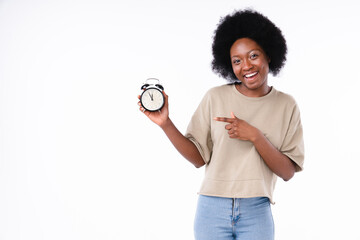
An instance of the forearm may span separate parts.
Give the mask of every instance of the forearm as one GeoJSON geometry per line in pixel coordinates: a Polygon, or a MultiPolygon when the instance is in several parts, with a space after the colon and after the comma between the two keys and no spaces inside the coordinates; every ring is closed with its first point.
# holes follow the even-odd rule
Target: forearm
{"type": "Polygon", "coordinates": [[[258,132],[255,137],[252,141],[255,147],[260,155],[267,165],[276,175],[280,177],[286,181],[290,180],[293,176],[295,172],[295,166],[293,162],[285,155],[275,148],[269,140],[259,131],[258,132]]]}
{"type": "Polygon", "coordinates": [[[205,163],[198,150],[194,143],[192,142],[183,135],[176,127],[170,119],[168,119],[165,123],[160,126],[177,150],[189,161],[196,167],[198,168],[204,165],[205,163]]]}

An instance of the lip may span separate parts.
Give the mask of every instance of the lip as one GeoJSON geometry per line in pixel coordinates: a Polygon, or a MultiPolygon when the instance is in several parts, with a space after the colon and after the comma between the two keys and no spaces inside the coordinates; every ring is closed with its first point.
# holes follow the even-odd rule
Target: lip
{"type": "Polygon", "coordinates": [[[258,71],[249,73],[243,75],[243,78],[248,80],[252,80],[258,76],[259,72],[258,71]]]}
{"type": "Polygon", "coordinates": [[[258,75],[258,71],[253,72],[247,73],[243,75],[244,77],[249,76],[251,76],[249,78],[256,75],[257,73],[258,75]]]}

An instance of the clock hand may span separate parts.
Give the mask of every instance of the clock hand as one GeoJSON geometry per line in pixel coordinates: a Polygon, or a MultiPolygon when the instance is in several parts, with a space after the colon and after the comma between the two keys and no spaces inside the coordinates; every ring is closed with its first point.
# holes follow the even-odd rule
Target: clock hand
{"type": "Polygon", "coordinates": [[[153,95],[149,93],[148,93],[152,101],[153,101],[153,95]]]}

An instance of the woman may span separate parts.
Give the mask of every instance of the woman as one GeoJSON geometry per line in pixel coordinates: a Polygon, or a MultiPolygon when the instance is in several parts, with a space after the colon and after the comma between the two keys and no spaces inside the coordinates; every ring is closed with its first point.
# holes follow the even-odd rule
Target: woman
{"type": "Polygon", "coordinates": [[[303,136],[299,110],[295,101],[291,96],[281,92],[268,85],[268,73],[276,75],[284,65],[287,51],[286,42],[280,30],[266,17],[255,11],[246,10],[236,12],[222,19],[215,32],[212,50],[214,58],[212,65],[214,71],[231,83],[210,89],[204,97],[192,118],[185,135],[180,133],[169,118],[168,107],[168,96],[161,112],[147,112],[140,105],[140,110],[154,122],[162,128],[175,147],[183,156],[197,167],[206,166],[206,174],[199,193],[198,205],[195,220],[195,239],[200,240],[220,240],[231,239],[264,240],[274,239],[274,225],[270,206],[277,177],[287,181],[293,177],[295,172],[302,170],[304,158],[303,136]]]}

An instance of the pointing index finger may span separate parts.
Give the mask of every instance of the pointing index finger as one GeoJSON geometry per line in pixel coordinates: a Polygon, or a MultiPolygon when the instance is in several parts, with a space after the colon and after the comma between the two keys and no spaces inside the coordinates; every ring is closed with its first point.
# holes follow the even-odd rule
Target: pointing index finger
{"type": "Polygon", "coordinates": [[[233,118],[219,117],[215,117],[214,120],[217,121],[230,123],[234,122],[234,119],[233,118]]]}

